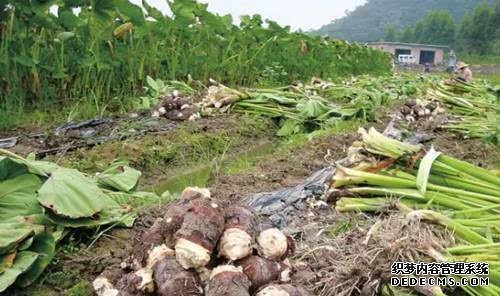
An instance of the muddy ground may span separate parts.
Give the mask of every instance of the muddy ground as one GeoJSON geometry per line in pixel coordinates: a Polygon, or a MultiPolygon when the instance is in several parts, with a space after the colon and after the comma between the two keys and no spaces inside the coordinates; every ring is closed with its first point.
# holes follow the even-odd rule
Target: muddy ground
{"type": "MultiPolygon", "coordinates": [[[[214,197],[228,203],[235,203],[255,193],[271,191],[299,184],[316,171],[328,165],[324,155],[329,155],[328,159],[340,159],[345,157],[347,149],[358,136],[354,131],[346,133],[325,135],[300,144],[283,147],[272,135],[276,132],[268,123],[262,124],[252,123],[250,128],[241,129],[241,118],[237,116],[226,118],[215,118],[207,119],[190,127],[188,134],[202,133],[220,135],[221,130],[230,130],[225,135],[229,137],[237,134],[242,137],[224,153],[237,153],[265,140],[275,144],[276,148],[274,152],[255,161],[250,168],[243,171],[217,174],[211,177],[208,183],[214,197]]],[[[90,283],[106,267],[119,263],[130,254],[131,242],[135,233],[140,232],[149,227],[157,217],[161,216],[164,211],[162,204],[143,209],[133,229],[118,229],[109,231],[102,235],[99,240],[92,240],[99,231],[84,232],[68,237],[66,245],[60,250],[56,260],[49,268],[39,284],[26,291],[11,291],[9,295],[92,295],[90,283]]],[[[500,149],[485,144],[476,140],[461,140],[450,134],[426,128],[435,138],[433,142],[436,149],[482,166],[494,167],[500,165],[500,149]]],[[[312,233],[328,226],[328,235],[340,235],[352,228],[369,226],[374,221],[368,217],[336,214],[331,208],[323,208],[312,214],[305,211],[301,220],[303,233],[310,227],[312,233]]],[[[60,158],[61,163],[68,163],[87,155],[96,155],[110,160],[121,155],[121,150],[115,147],[123,147],[124,143],[120,142],[69,153],[60,158]],[[111,151],[108,156],[104,151],[111,151]]],[[[165,177],[165,172],[161,167],[149,166],[136,159],[134,163],[146,170],[145,175],[149,180],[146,187],[165,177]]],[[[319,237],[300,236],[303,246],[312,247],[310,243],[318,243],[324,239],[324,235],[319,237]]],[[[174,134],[160,137],[154,136],[157,146],[172,141],[176,138],[174,134]]],[[[383,129],[392,118],[385,116],[380,118],[377,123],[367,125],[383,129]]],[[[126,142],[137,146],[144,142],[144,136],[126,142]]],[[[310,268],[305,268],[306,275],[318,277],[310,268]]],[[[316,279],[313,283],[309,281],[310,288],[314,288],[321,280],[316,279]]],[[[307,284],[308,280],[297,277],[295,281],[307,284]]],[[[360,234],[366,234],[366,227],[360,234]]],[[[176,165],[174,161],[168,167],[176,165]]]]}

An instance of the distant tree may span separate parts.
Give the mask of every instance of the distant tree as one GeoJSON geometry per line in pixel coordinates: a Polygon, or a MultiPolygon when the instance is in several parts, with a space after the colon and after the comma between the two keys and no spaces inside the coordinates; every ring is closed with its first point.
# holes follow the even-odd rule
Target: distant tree
{"type": "Polygon", "coordinates": [[[494,13],[492,18],[492,22],[491,26],[495,29],[496,27],[495,37],[496,39],[500,39],[500,0],[497,0],[496,4],[495,5],[494,13]]]}
{"type": "Polygon", "coordinates": [[[494,34],[495,36],[495,40],[492,45],[493,48],[491,49],[493,54],[498,55],[500,55],[500,0],[497,0],[495,7],[491,25],[494,31],[495,30],[494,34]]]}
{"type": "Polygon", "coordinates": [[[391,26],[387,27],[386,31],[386,35],[385,36],[384,41],[393,42],[398,41],[398,33],[396,29],[392,24],[391,26]]]}
{"type": "Polygon", "coordinates": [[[399,40],[399,41],[409,43],[418,41],[415,38],[415,31],[413,27],[407,27],[401,34],[399,40]]]}
{"type": "Polygon", "coordinates": [[[462,21],[459,37],[462,48],[473,53],[482,54],[486,54],[490,52],[495,38],[496,30],[493,26],[494,20],[494,10],[489,4],[479,4],[471,14],[466,15],[462,21]]]}
{"type": "Polygon", "coordinates": [[[413,39],[414,42],[435,44],[452,46],[455,44],[456,26],[452,14],[447,11],[435,11],[428,14],[426,18],[417,22],[413,30],[411,28],[406,32],[403,33],[407,39],[413,39]]]}
{"type": "Polygon", "coordinates": [[[414,31],[414,42],[418,42],[423,43],[426,37],[426,30],[425,21],[423,20],[421,20],[416,23],[416,24],[413,31],[414,31]]]}
{"type": "Polygon", "coordinates": [[[352,41],[377,41],[383,39],[386,35],[386,31],[388,22],[400,30],[411,26],[415,26],[417,21],[424,19],[431,11],[450,11],[454,19],[459,22],[465,14],[473,10],[478,4],[486,2],[492,5],[498,0],[394,0],[366,0],[364,4],[359,6],[344,17],[337,19],[329,24],[322,27],[318,32],[320,35],[329,34],[337,38],[346,39],[352,41]]]}
{"type": "Polygon", "coordinates": [[[447,11],[437,11],[429,14],[426,21],[426,26],[427,40],[426,38],[427,43],[439,44],[444,45],[453,46],[455,43],[456,30],[456,26],[453,17],[451,13],[447,11]]]}

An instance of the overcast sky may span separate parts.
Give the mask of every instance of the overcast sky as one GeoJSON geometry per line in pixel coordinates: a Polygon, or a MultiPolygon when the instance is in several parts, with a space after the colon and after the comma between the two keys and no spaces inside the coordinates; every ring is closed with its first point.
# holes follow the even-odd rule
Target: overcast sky
{"type": "MultiPolygon", "coordinates": [[[[268,18],[276,21],[282,25],[290,25],[294,29],[301,29],[303,30],[316,29],[328,23],[332,20],[343,16],[346,10],[352,10],[357,6],[367,2],[364,0],[200,0],[209,4],[209,10],[221,14],[232,14],[234,19],[239,20],[239,16],[247,14],[261,14],[264,18],[268,18]]],[[[165,0],[147,0],[147,2],[159,8],[164,12],[168,12],[168,6],[165,0]]],[[[132,0],[132,2],[141,3],[141,0],[132,0]]]]}

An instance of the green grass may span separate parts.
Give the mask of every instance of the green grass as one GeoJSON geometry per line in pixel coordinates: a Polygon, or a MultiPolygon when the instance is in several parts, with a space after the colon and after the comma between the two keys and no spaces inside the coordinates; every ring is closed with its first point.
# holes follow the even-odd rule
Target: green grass
{"type": "Polygon", "coordinates": [[[459,54],[458,56],[460,61],[461,60],[469,64],[476,65],[500,65],[500,56],[494,55],[488,55],[484,56],[476,55],[471,55],[465,54],[461,55],[459,54]]]}
{"type": "Polygon", "coordinates": [[[479,79],[483,79],[489,81],[491,84],[496,85],[500,85],[500,74],[476,74],[475,77],[479,79]]]}
{"type": "MultiPolygon", "coordinates": [[[[276,128],[273,123],[265,119],[239,115],[240,116],[226,118],[224,124],[216,120],[211,121],[211,124],[217,124],[221,126],[206,127],[200,122],[187,123],[173,132],[162,136],[154,135],[148,135],[139,139],[131,139],[123,141],[107,143],[91,149],[81,149],[60,160],[61,165],[75,168],[83,172],[92,173],[101,171],[110,165],[115,159],[124,159],[129,161],[132,166],[146,172],[156,171],[168,173],[175,168],[210,162],[230,151],[237,149],[242,149],[253,139],[272,138],[276,132],[276,128]]],[[[58,157],[52,160],[59,160],[58,157]]]]}

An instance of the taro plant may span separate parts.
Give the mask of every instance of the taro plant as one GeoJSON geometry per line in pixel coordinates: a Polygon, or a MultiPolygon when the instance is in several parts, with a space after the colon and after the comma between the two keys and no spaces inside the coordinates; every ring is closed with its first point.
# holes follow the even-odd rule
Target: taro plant
{"type": "Polygon", "coordinates": [[[140,98],[140,102],[137,107],[143,109],[147,109],[151,108],[158,103],[160,99],[167,91],[168,87],[162,80],[158,79],[154,79],[147,75],[146,80],[148,86],[144,87],[147,95],[140,98]]]}
{"type": "MultiPolygon", "coordinates": [[[[51,110],[56,106],[63,111],[76,102],[82,102],[89,106],[81,106],[87,111],[77,113],[87,114],[100,111],[96,106],[104,105],[113,98],[131,98],[141,94],[148,76],[171,80],[185,80],[188,76],[206,82],[211,78],[231,86],[250,86],[264,79],[270,79],[272,84],[287,84],[296,80],[306,80],[313,76],[322,77],[339,77],[363,74],[384,74],[390,71],[390,57],[382,52],[370,49],[364,46],[290,31],[290,27],[283,27],[272,21],[264,21],[259,15],[242,17],[240,25],[234,25],[231,16],[219,16],[208,11],[207,5],[191,0],[169,0],[172,16],[163,15],[159,10],[142,1],[142,8],[126,0],[40,0],[22,1],[0,0],[0,117],[5,118],[24,119],[28,110],[51,110]],[[280,65],[279,70],[271,64],[280,65]]],[[[121,99],[120,106],[132,106],[126,99],[121,99]]]]}

